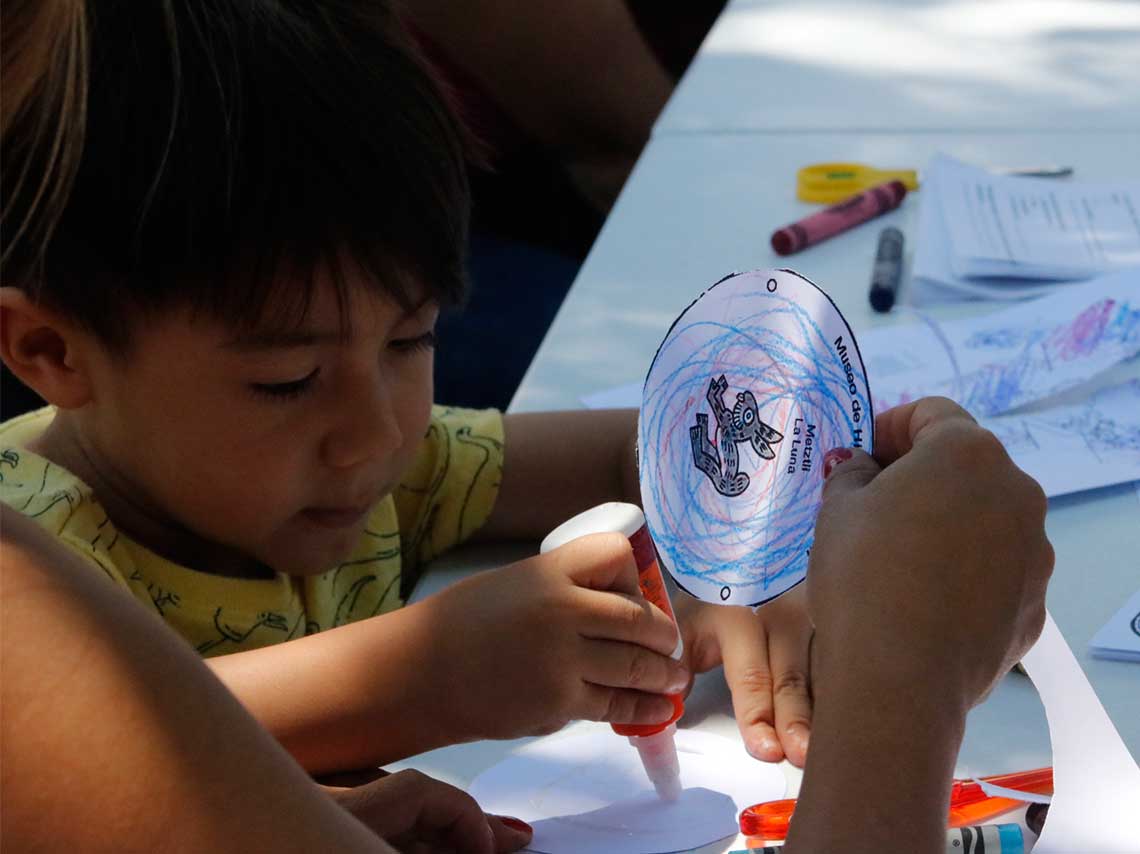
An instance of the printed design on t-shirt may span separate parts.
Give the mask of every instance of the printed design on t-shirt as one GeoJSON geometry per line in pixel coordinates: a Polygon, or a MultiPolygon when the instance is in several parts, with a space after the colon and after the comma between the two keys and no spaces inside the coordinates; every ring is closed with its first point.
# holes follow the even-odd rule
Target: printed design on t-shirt
{"type": "Polygon", "coordinates": [[[292,639],[304,621],[304,614],[299,615],[291,628],[286,616],[277,612],[269,611],[259,613],[251,624],[243,626],[231,624],[223,614],[224,610],[222,606],[217,606],[213,616],[214,636],[198,644],[196,651],[202,655],[235,652],[242,649],[269,646],[292,639]],[[228,643],[234,647],[220,652],[219,648],[228,643]]]}
{"type": "Polygon", "coordinates": [[[164,588],[145,578],[137,568],[129,576],[130,581],[137,582],[145,588],[155,608],[161,616],[166,617],[166,606],[172,606],[176,608],[181,606],[181,598],[178,593],[164,588]]]}
{"type": "MultiPolygon", "coordinates": [[[[5,473],[3,467],[8,465],[14,472],[19,466],[20,460],[20,456],[17,450],[13,448],[4,448],[0,453],[0,484],[5,483],[5,473]]],[[[23,485],[21,482],[13,485],[18,488],[23,485]]]]}
{"type": "Polygon", "coordinates": [[[68,512],[61,523],[56,526],[56,531],[62,531],[83,499],[78,487],[48,491],[48,478],[52,468],[52,464],[45,460],[38,487],[29,495],[23,504],[14,508],[30,518],[35,518],[45,515],[61,503],[66,502],[68,506],[68,512]],[[43,500],[43,504],[37,503],[33,508],[33,503],[38,499],[43,500]]]}
{"type": "MultiPolygon", "coordinates": [[[[376,551],[372,554],[354,558],[339,564],[327,582],[336,601],[331,627],[343,625],[376,615],[384,609],[393,590],[397,590],[400,574],[400,559],[401,555],[400,536],[398,532],[381,532],[365,529],[364,536],[376,542],[376,551]],[[363,575],[365,568],[376,570],[363,575]]],[[[313,620],[307,631],[320,631],[320,625],[313,620]]]]}
{"type": "MultiPolygon", "coordinates": [[[[469,534],[471,529],[465,522],[467,512],[471,504],[473,494],[481,479],[484,471],[493,457],[501,461],[503,456],[503,443],[496,438],[472,432],[470,425],[465,425],[456,430],[456,441],[477,448],[483,453],[483,458],[476,468],[468,484],[458,516],[458,528],[456,532],[456,541],[462,540],[469,534]]],[[[500,462],[492,476],[496,479],[492,485],[496,490],[501,482],[502,467],[500,462]]]]}
{"type": "MultiPolygon", "coordinates": [[[[398,487],[402,491],[421,495],[422,506],[426,507],[426,511],[421,511],[415,528],[405,535],[405,554],[408,559],[405,571],[409,571],[424,558],[422,547],[425,541],[430,543],[436,516],[439,510],[438,498],[443,486],[446,482],[451,462],[451,433],[437,421],[433,420],[425,437],[437,450],[438,456],[433,477],[427,488],[419,489],[402,484],[398,487]]],[[[451,411],[445,410],[444,415],[451,411]]]]}
{"type": "MultiPolygon", "coordinates": [[[[97,533],[90,541],[90,546],[94,549],[98,546],[103,537],[105,532],[105,528],[109,522],[109,517],[104,516],[103,520],[96,526],[97,533]]],[[[113,533],[106,544],[102,547],[109,552],[117,544],[119,537],[118,531],[112,526],[113,533]]]]}

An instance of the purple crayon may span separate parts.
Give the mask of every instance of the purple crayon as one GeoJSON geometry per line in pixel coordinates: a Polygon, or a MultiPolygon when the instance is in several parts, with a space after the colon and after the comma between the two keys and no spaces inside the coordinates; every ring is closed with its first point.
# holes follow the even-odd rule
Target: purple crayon
{"type": "Polygon", "coordinates": [[[779,229],[771,237],[772,248],[780,255],[789,255],[896,208],[907,194],[907,189],[901,181],[894,180],[871,188],[799,221],[779,229]]]}

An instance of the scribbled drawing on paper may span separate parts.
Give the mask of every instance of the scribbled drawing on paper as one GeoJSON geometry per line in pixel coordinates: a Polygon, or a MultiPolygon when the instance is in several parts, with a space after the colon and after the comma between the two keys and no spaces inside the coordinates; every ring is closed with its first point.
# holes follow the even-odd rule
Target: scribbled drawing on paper
{"type": "Polygon", "coordinates": [[[1140,351],[1140,271],[1125,271],[1064,292],[991,315],[939,324],[924,316],[924,322],[876,330],[864,336],[863,349],[869,371],[875,376],[876,406],[880,411],[929,395],[944,395],[957,401],[977,417],[999,415],[1068,390],[1140,351]]]}
{"type": "Polygon", "coordinates": [[[1140,478],[1140,380],[1133,381],[1102,389],[1079,403],[1046,408],[1039,411],[982,419],[980,423],[998,437],[1015,463],[1038,481],[1050,496],[1110,485],[1140,478]]]}
{"type": "Polygon", "coordinates": [[[664,565],[683,588],[702,599],[733,604],[755,604],[780,594],[804,579],[821,492],[820,460],[827,449],[840,446],[871,446],[872,416],[865,371],[849,328],[827,296],[809,281],[789,271],[760,271],[728,277],[704,293],[677,319],[657,353],[644,385],[639,433],[641,492],[650,528],[664,565]]]}

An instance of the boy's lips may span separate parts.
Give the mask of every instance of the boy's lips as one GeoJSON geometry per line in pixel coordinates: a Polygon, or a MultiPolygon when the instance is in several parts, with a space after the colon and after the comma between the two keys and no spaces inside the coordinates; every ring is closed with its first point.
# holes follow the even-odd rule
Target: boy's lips
{"type": "Polygon", "coordinates": [[[372,507],[373,502],[355,506],[333,506],[311,507],[302,510],[300,515],[308,521],[321,527],[332,529],[337,529],[350,527],[360,522],[372,507]]]}

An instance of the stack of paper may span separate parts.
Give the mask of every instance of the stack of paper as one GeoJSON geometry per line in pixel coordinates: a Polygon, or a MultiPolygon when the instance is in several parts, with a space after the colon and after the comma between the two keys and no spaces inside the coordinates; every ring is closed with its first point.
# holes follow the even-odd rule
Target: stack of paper
{"type": "Polygon", "coordinates": [[[995,299],[1018,299],[1041,294],[1060,283],[1087,279],[1106,272],[1140,266],[1140,181],[1115,184],[1078,183],[1039,178],[995,175],[944,155],[937,155],[923,174],[919,227],[912,277],[917,284],[949,289],[971,297],[995,299]]]}
{"type": "Polygon", "coordinates": [[[1128,601],[1090,641],[1091,652],[1093,656],[1100,658],[1140,662],[1140,591],[1137,591],[1128,601]]]}

